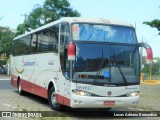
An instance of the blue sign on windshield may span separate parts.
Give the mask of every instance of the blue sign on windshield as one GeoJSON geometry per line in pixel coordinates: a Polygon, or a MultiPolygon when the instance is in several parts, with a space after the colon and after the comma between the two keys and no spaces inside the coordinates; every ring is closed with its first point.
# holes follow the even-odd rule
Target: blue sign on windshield
{"type": "Polygon", "coordinates": [[[106,78],[110,77],[110,71],[109,70],[105,70],[104,73],[104,77],[106,78]]]}

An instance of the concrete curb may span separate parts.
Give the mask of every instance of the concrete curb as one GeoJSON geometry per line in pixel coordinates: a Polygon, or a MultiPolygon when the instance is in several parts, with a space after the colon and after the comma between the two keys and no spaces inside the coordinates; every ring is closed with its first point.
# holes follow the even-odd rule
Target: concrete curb
{"type": "Polygon", "coordinates": [[[141,81],[141,84],[154,85],[160,85],[160,80],[144,80],[146,81],[141,81]]]}
{"type": "Polygon", "coordinates": [[[11,80],[11,78],[9,77],[0,77],[0,80],[11,80]]]}

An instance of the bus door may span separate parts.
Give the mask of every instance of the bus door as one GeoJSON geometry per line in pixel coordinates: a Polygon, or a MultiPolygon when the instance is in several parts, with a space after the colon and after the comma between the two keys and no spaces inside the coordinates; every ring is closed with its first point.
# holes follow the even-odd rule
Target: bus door
{"type": "MultiPolygon", "coordinates": [[[[67,55],[67,46],[69,39],[70,32],[68,31],[70,31],[69,28],[69,24],[65,22],[66,23],[61,23],[60,40],[60,59],[61,69],[64,77],[61,79],[66,78],[63,81],[63,86],[64,84],[63,91],[64,95],[63,93],[64,98],[71,98],[70,97],[71,81],[69,79],[69,63],[67,55]]],[[[68,100],[66,100],[64,99],[64,104],[68,105],[67,104],[68,100]]]]}

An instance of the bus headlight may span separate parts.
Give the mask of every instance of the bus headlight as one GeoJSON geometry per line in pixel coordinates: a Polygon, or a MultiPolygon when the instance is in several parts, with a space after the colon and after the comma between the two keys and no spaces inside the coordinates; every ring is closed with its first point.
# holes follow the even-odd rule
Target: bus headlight
{"type": "Polygon", "coordinates": [[[77,90],[72,90],[73,93],[77,95],[84,96],[91,96],[91,93],[85,91],[77,90]]]}
{"type": "Polygon", "coordinates": [[[139,95],[139,91],[135,91],[137,92],[132,92],[127,94],[127,97],[131,97],[138,96],[139,95]]]}

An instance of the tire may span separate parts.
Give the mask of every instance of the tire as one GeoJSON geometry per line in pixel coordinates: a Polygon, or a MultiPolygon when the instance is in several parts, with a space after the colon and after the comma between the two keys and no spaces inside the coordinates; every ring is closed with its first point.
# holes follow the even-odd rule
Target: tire
{"type": "Polygon", "coordinates": [[[52,110],[60,111],[62,109],[62,105],[58,104],[56,100],[56,93],[54,87],[53,85],[49,91],[49,95],[48,98],[49,104],[52,110]]]}
{"type": "Polygon", "coordinates": [[[18,91],[19,95],[23,95],[24,93],[24,92],[21,87],[21,82],[22,81],[18,80],[18,91]]]}
{"type": "Polygon", "coordinates": [[[113,108],[106,108],[107,111],[111,110],[113,108]]]}

